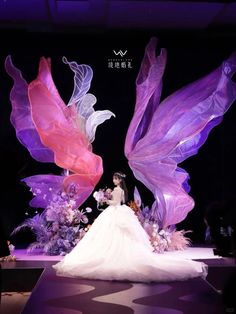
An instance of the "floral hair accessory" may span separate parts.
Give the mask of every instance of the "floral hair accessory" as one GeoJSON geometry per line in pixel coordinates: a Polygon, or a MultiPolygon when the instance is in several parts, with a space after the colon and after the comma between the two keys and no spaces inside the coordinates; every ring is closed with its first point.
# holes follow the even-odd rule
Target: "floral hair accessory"
{"type": "Polygon", "coordinates": [[[114,176],[118,176],[122,178],[125,178],[126,176],[124,173],[116,172],[115,171],[114,176]]]}

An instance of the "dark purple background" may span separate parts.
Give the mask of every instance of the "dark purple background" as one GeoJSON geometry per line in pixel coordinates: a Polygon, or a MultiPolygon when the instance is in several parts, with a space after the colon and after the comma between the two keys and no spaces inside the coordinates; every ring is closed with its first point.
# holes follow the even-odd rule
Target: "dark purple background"
{"type": "MultiPolygon", "coordinates": [[[[42,1],[34,1],[33,13],[29,1],[23,1],[16,15],[12,1],[0,1],[0,34],[1,38],[0,57],[0,115],[1,177],[3,185],[0,196],[1,200],[1,217],[4,221],[8,234],[25,218],[25,210],[29,208],[28,203],[31,198],[30,191],[19,181],[25,177],[52,172],[58,174],[61,170],[54,165],[44,164],[34,161],[26,150],[16,139],[15,132],[9,121],[11,109],[9,99],[12,82],[4,70],[4,60],[7,55],[11,53],[14,64],[20,69],[28,82],[35,78],[40,56],[52,57],[52,75],[62,98],[67,102],[71,96],[73,85],[73,73],[61,62],[62,57],[92,66],[94,73],[91,90],[98,99],[95,109],[108,109],[116,113],[116,119],[112,118],[98,128],[94,145],[94,152],[102,156],[104,163],[104,174],[97,187],[112,186],[112,171],[121,170],[127,173],[127,183],[131,198],[135,184],[140,190],[144,203],[150,205],[152,201],[152,195],[143,185],[135,180],[129,168],[123,151],[126,132],[133,113],[135,98],[135,80],[146,45],[152,36],[159,37],[159,47],[165,47],[168,51],[168,60],[164,79],[163,98],[186,84],[195,80],[217,67],[236,47],[235,18],[235,4],[212,3],[184,4],[176,1],[171,3],[168,11],[165,4],[154,1],[138,2],[140,7],[133,10],[133,1],[122,2],[123,14],[117,6],[118,1],[110,1],[108,10],[105,16],[101,14],[102,9],[96,6],[96,1],[48,1],[46,10],[41,10],[42,1]],[[132,69],[108,69],[108,58],[115,58],[113,50],[127,50],[126,57],[132,59],[132,69]],[[83,19],[75,19],[75,6],[84,7],[83,19]],[[86,4],[90,4],[90,9],[86,9],[86,4]],[[198,6],[205,6],[203,10],[198,6]],[[91,10],[92,6],[98,10],[91,10]],[[178,4],[177,10],[173,7],[178,4]]],[[[235,120],[236,116],[235,103],[226,114],[222,123],[213,130],[204,146],[200,149],[199,153],[183,163],[182,167],[190,173],[191,194],[196,202],[196,207],[180,226],[193,230],[192,239],[197,242],[203,242],[205,227],[203,220],[205,208],[211,201],[231,199],[235,193],[235,157],[233,152],[236,134],[235,120]]],[[[29,233],[12,238],[16,243],[30,240],[29,233]]],[[[91,219],[97,215],[95,202],[91,196],[85,204],[94,207],[94,213],[90,215],[91,219]]]]}

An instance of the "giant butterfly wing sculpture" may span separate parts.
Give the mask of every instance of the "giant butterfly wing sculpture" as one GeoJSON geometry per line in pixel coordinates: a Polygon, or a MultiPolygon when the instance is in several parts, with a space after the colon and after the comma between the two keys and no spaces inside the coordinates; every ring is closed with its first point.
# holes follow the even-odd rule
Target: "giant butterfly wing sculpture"
{"type": "Polygon", "coordinates": [[[155,199],[150,212],[151,217],[163,229],[181,222],[194,207],[194,200],[189,196],[188,173],[177,165],[189,157],[197,153],[199,148],[204,144],[211,129],[220,123],[224,114],[229,108],[236,98],[236,85],[231,79],[236,70],[236,53],[232,54],[221,66],[206,76],[184,87],[160,102],[162,87],[162,78],[164,73],[167,57],[166,50],[162,49],[160,55],[156,56],[155,50],[157,42],[156,38],[152,38],[146,48],[145,53],[136,82],[136,102],[134,114],[128,129],[125,142],[125,155],[135,177],[145,185],[153,194],[155,199]]]}
{"type": "Polygon", "coordinates": [[[39,70],[37,78],[29,84],[24,80],[21,73],[13,64],[10,56],[8,56],[5,63],[5,68],[9,75],[13,78],[14,82],[10,97],[12,106],[11,121],[16,131],[17,138],[28,150],[33,158],[41,162],[53,162],[60,167],[66,170],[64,175],[58,176],[49,174],[45,175],[38,175],[22,179],[31,189],[34,195],[30,205],[34,207],[39,207],[46,208],[56,193],[61,190],[69,191],[72,186],[76,194],[74,207],[79,207],[89,196],[98,182],[103,172],[102,160],[101,157],[93,153],[91,144],[94,139],[97,126],[115,114],[107,110],[100,111],[96,111],[92,108],[96,102],[96,98],[94,95],[87,93],[90,87],[93,74],[91,67],[83,64],[79,65],[75,62],[68,62],[64,56],[63,60],[74,73],[74,88],[73,93],[68,105],[63,102],[52,79],[51,71],[50,60],[42,57],[40,61],[39,70]]]}

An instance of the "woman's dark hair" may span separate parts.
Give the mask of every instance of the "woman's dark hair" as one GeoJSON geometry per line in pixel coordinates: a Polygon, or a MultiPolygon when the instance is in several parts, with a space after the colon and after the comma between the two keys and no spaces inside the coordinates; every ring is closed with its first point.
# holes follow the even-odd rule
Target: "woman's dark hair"
{"type": "Polygon", "coordinates": [[[119,171],[120,172],[115,172],[113,175],[113,177],[116,177],[121,180],[120,185],[121,187],[124,191],[124,198],[125,198],[124,202],[126,203],[128,200],[128,191],[126,186],[125,179],[126,175],[123,173],[119,171]]]}

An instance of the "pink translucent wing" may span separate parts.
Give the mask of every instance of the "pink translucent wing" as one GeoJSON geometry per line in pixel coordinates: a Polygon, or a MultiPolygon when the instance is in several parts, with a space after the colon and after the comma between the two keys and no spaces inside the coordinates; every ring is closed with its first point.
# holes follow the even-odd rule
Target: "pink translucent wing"
{"type": "Polygon", "coordinates": [[[11,122],[15,129],[17,138],[28,150],[33,158],[38,161],[43,162],[54,162],[54,156],[52,150],[51,150],[43,145],[38,134],[38,133],[32,120],[30,106],[28,95],[28,85],[22,76],[21,72],[12,64],[11,56],[7,56],[5,63],[6,72],[11,76],[14,81],[14,84],[10,94],[10,98],[12,106],[12,110],[10,118],[11,122]]]}
{"type": "Polygon", "coordinates": [[[75,183],[79,188],[78,199],[77,201],[79,205],[83,203],[91,193],[99,180],[103,172],[102,161],[100,157],[94,154],[91,150],[91,146],[88,140],[77,125],[73,125],[72,118],[76,114],[73,105],[67,108],[59,95],[52,79],[49,64],[45,58],[41,58],[38,77],[29,86],[29,96],[31,107],[33,120],[37,130],[44,145],[48,147],[54,152],[55,158],[55,163],[60,167],[69,170],[75,174],[65,177],[63,184],[66,190],[71,183],[75,183]]]}
{"type": "MultiPolygon", "coordinates": [[[[196,153],[206,140],[211,129],[221,121],[223,115],[234,101],[236,97],[236,87],[231,78],[235,70],[235,54],[222,65],[222,66],[203,78],[183,88],[170,96],[160,104],[158,98],[155,105],[152,104],[156,91],[159,96],[160,88],[160,77],[163,73],[163,69],[161,66],[159,74],[157,69],[154,75],[145,75],[152,78],[148,81],[144,79],[141,83],[141,87],[137,84],[137,96],[135,113],[131,123],[131,127],[132,133],[128,130],[125,149],[129,164],[137,179],[144,183],[153,193],[156,201],[154,204],[153,212],[158,213],[156,218],[161,222],[162,227],[178,223],[184,219],[189,211],[193,208],[194,202],[191,197],[187,194],[189,188],[187,184],[188,174],[184,170],[177,166],[177,164],[192,155],[196,153]],[[140,116],[141,106],[155,108],[151,117],[145,118],[145,114],[149,112],[146,108],[140,116]],[[147,125],[142,125],[142,129],[146,131],[141,134],[138,129],[134,130],[134,125],[140,126],[140,121],[144,121],[147,125]],[[154,88],[150,89],[149,84],[152,86],[156,84],[157,92],[154,88]]],[[[153,73],[153,67],[157,62],[158,58],[152,58],[152,62],[145,64],[145,72],[149,71],[153,73]]],[[[148,49],[154,49],[149,55],[155,54],[155,45],[148,44],[148,49]]],[[[142,64],[140,72],[142,72],[142,64]]]]}

